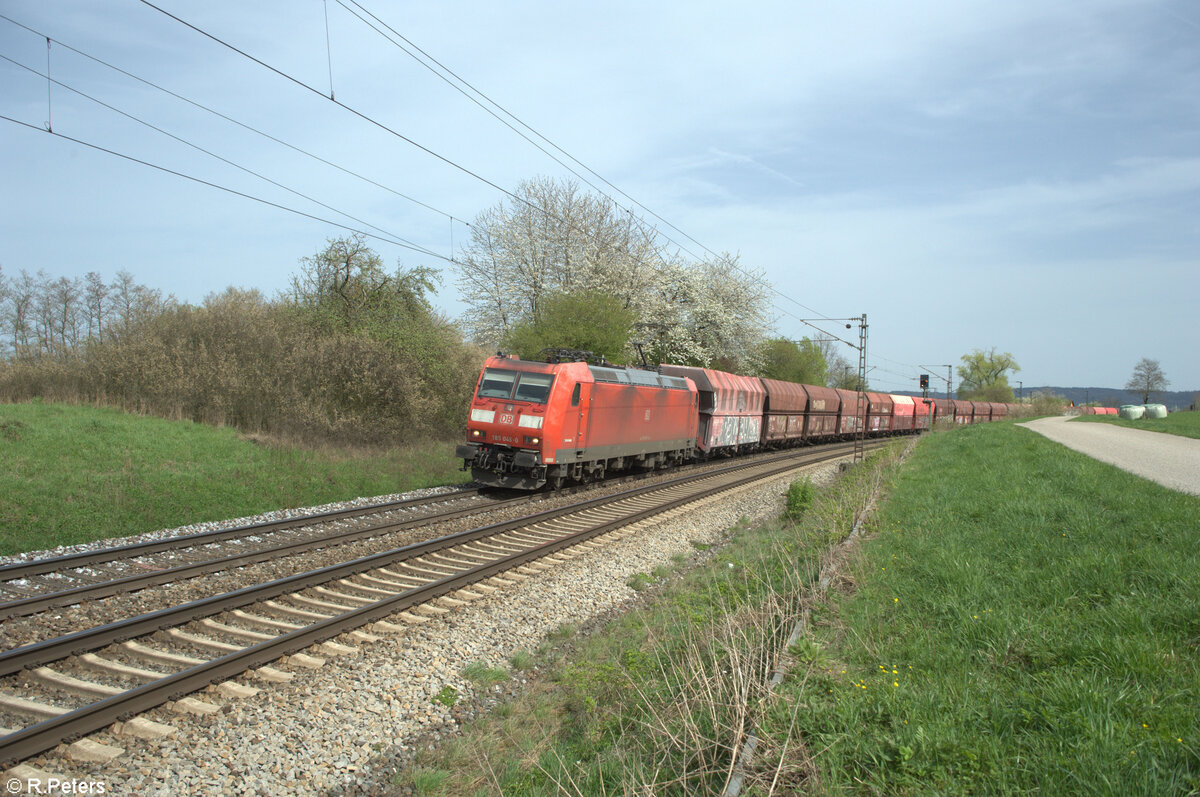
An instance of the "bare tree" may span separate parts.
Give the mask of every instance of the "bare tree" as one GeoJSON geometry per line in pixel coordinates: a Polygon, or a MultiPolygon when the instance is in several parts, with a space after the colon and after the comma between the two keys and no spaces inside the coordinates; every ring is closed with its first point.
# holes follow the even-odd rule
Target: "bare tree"
{"type": "Polygon", "coordinates": [[[52,306],[52,313],[54,325],[51,336],[51,349],[60,354],[65,354],[74,349],[80,340],[80,330],[82,318],[81,305],[82,292],[79,280],[61,277],[47,285],[48,299],[52,306]]]}
{"type": "Polygon", "coordinates": [[[844,389],[856,389],[858,381],[857,369],[842,352],[847,350],[846,344],[836,340],[822,338],[813,342],[825,359],[827,370],[827,386],[844,389]]]}
{"type": "Polygon", "coordinates": [[[1160,366],[1158,361],[1147,358],[1142,358],[1135,367],[1132,375],[1125,386],[1126,390],[1141,394],[1143,403],[1148,403],[1152,395],[1162,392],[1170,384],[1160,366]]]}
{"type": "Polygon", "coordinates": [[[135,326],[168,308],[175,305],[175,299],[171,296],[164,298],[161,292],[136,283],[132,275],[126,271],[119,271],[110,289],[111,303],[110,307],[111,319],[109,329],[117,337],[126,337],[135,326]]]}
{"type": "MultiPolygon", "coordinates": [[[[8,278],[4,276],[2,267],[0,267],[0,324],[6,324],[10,310],[9,306],[11,291],[8,278]]],[[[0,355],[4,355],[5,347],[0,343],[0,355]]]]}
{"type": "Polygon", "coordinates": [[[104,338],[104,330],[110,310],[109,305],[109,298],[110,290],[99,273],[92,271],[85,276],[84,297],[84,305],[87,328],[87,339],[102,342],[104,338]]]}
{"type": "Polygon", "coordinates": [[[17,358],[33,355],[34,331],[33,323],[34,305],[38,291],[38,283],[27,271],[22,270],[20,278],[10,281],[8,288],[9,299],[4,314],[4,321],[9,333],[13,353],[17,358]]]}
{"type": "Polygon", "coordinates": [[[39,270],[37,290],[34,296],[33,314],[34,342],[40,355],[53,354],[57,349],[57,331],[59,324],[58,304],[55,297],[55,287],[43,270],[39,270]]]}

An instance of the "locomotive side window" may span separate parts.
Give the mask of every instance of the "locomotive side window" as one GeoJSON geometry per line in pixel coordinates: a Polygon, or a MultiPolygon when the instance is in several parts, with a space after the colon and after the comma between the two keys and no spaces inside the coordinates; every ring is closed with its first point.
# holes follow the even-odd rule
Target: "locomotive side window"
{"type": "Polygon", "coordinates": [[[581,383],[576,383],[573,390],[571,398],[571,406],[579,406],[581,398],[581,383]]]}
{"type": "Polygon", "coordinates": [[[524,372],[521,376],[516,391],[515,400],[539,403],[545,403],[548,398],[553,380],[553,374],[547,374],[524,372]]]}
{"type": "Polygon", "coordinates": [[[517,372],[497,369],[486,369],[478,390],[478,397],[509,399],[512,395],[513,387],[517,377],[517,372]]]}

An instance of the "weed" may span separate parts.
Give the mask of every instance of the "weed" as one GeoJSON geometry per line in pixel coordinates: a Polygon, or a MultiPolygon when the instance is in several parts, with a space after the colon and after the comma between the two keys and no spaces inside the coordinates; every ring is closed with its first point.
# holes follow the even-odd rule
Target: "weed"
{"type": "Polygon", "coordinates": [[[462,671],[463,677],[481,687],[487,687],[508,679],[508,674],[504,669],[492,668],[482,662],[477,661],[468,664],[462,671]]]}
{"type": "Polygon", "coordinates": [[[26,424],[18,420],[10,419],[0,420],[0,437],[13,442],[20,440],[22,435],[22,430],[26,429],[26,424]]]}
{"type": "Polygon", "coordinates": [[[536,657],[528,651],[520,650],[513,654],[510,658],[509,662],[514,670],[522,671],[531,669],[536,662],[536,657]]]}
{"type": "Polygon", "coordinates": [[[654,580],[650,575],[643,573],[636,573],[626,581],[627,586],[636,591],[641,591],[653,585],[654,580]]]}
{"type": "Polygon", "coordinates": [[[442,787],[450,775],[448,771],[437,769],[418,767],[411,774],[412,787],[417,795],[430,795],[442,793],[442,787]]]}
{"type": "Polygon", "coordinates": [[[793,521],[798,521],[812,505],[816,494],[815,487],[807,476],[791,483],[786,494],[786,515],[793,521]]]}
{"type": "Polygon", "coordinates": [[[564,623],[547,634],[547,638],[554,641],[563,641],[575,637],[578,633],[578,627],[572,623],[564,623]]]}
{"type": "Polygon", "coordinates": [[[439,703],[448,708],[452,707],[458,702],[458,691],[449,685],[446,685],[433,697],[433,701],[439,703]]]}
{"type": "Polygon", "coordinates": [[[789,653],[801,663],[820,669],[825,669],[829,667],[830,658],[821,644],[811,637],[805,637],[800,639],[789,648],[789,653]]]}

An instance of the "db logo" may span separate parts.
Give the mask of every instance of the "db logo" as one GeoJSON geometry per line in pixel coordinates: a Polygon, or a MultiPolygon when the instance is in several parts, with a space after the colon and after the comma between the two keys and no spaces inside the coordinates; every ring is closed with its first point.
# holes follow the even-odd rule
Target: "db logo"
{"type": "Polygon", "coordinates": [[[500,423],[505,424],[513,424],[515,420],[514,415],[506,413],[502,413],[500,416],[500,423]]]}

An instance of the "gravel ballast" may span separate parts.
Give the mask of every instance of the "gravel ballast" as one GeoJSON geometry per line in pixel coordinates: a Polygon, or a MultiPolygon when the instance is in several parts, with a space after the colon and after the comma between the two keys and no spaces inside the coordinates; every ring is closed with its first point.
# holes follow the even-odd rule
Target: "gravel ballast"
{"type": "MultiPolygon", "coordinates": [[[[170,795],[184,793],[267,794],[321,794],[382,776],[371,771],[371,761],[402,758],[417,745],[453,732],[460,717],[489,697],[460,674],[472,662],[508,670],[508,660],[517,652],[535,650],[549,633],[567,624],[582,625],[633,600],[638,594],[625,583],[634,575],[672,564],[673,556],[703,557],[692,543],[720,544],[739,520],[762,521],[779,515],[784,491],[796,472],[687,506],[649,522],[624,539],[581,554],[538,575],[450,613],[373,642],[361,642],[344,635],[336,641],[356,649],[339,656],[324,654],[326,665],[313,671],[286,661],[273,666],[296,673],[286,685],[238,679],[263,689],[257,696],[235,700],[208,691],[195,696],[221,707],[220,713],[202,717],[175,713],[164,707],[147,712],[150,719],[174,726],[176,734],[160,741],[134,740],[105,731],[93,735],[94,740],[124,747],[126,752],[107,765],[73,764],[55,752],[25,763],[67,779],[104,782],[108,794],[170,795]],[[453,709],[434,699],[448,686],[459,696],[453,709]]],[[[830,463],[803,469],[818,484],[832,480],[839,465],[830,463]]],[[[509,682],[490,688],[497,692],[519,687],[522,679],[516,674],[509,682]]]]}

